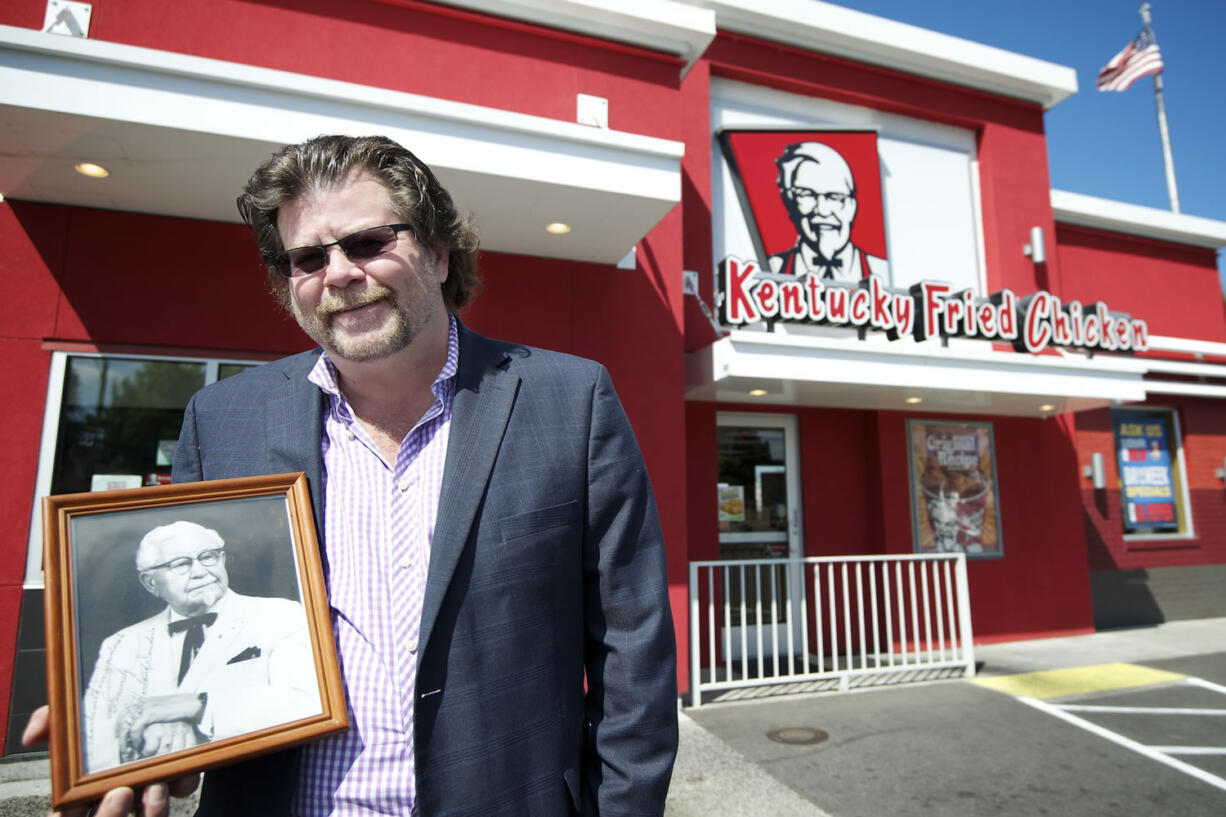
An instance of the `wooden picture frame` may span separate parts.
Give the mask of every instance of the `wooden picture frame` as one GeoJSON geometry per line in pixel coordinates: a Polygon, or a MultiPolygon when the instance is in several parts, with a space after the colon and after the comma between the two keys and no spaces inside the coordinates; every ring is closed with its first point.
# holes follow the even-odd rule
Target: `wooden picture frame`
{"type": "Polygon", "coordinates": [[[92,801],[118,786],[140,787],[277,750],[346,729],[348,722],[307,482],[299,473],[52,496],[42,499],[52,803],[55,808],[92,801]]]}

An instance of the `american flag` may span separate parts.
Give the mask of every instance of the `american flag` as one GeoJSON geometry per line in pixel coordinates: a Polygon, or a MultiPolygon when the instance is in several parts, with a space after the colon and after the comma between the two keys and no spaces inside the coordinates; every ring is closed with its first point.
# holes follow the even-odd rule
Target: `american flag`
{"type": "Polygon", "coordinates": [[[1147,27],[1138,34],[1135,40],[1114,56],[1100,72],[1097,81],[1097,86],[1100,91],[1125,91],[1138,79],[1146,75],[1159,72],[1164,68],[1160,52],[1151,32],[1147,27]]]}

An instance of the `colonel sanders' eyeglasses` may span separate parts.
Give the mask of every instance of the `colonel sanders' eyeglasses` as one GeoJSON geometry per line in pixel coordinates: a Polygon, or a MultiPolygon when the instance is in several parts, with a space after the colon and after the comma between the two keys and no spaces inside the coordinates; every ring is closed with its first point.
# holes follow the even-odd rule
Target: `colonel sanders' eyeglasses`
{"type": "Polygon", "coordinates": [[[142,569],[143,572],[161,569],[165,569],[176,575],[184,575],[190,571],[194,561],[207,568],[217,565],[222,559],[224,551],[221,547],[202,551],[194,557],[183,557],[142,569]]]}
{"type": "Polygon", "coordinates": [[[390,251],[396,244],[399,231],[412,230],[411,224],[401,223],[365,229],[327,244],[303,246],[287,250],[275,256],[273,260],[275,269],[286,278],[310,275],[325,269],[328,265],[328,249],[333,246],[338,246],[348,259],[355,262],[372,259],[390,251]]]}
{"type": "Polygon", "coordinates": [[[848,193],[836,192],[818,192],[803,188],[792,187],[784,189],[784,195],[799,211],[807,213],[817,208],[818,203],[824,201],[829,208],[842,208],[853,195],[848,193]]]}

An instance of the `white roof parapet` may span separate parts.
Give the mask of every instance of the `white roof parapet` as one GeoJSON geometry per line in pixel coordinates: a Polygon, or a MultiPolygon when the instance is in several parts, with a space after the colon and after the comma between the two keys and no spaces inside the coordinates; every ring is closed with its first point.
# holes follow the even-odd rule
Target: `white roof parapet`
{"type": "Polygon", "coordinates": [[[1181,352],[1202,357],[1207,356],[1226,357],[1226,343],[1157,335],[1150,335],[1149,344],[1151,350],[1156,351],[1181,352]]]}
{"type": "Polygon", "coordinates": [[[816,0],[678,0],[694,6],[714,10],[718,28],[904,72],[1038,104],[1047,110],[1078,91],[1075,69],[816,0]]]}
{"type": "Polygon", "coordinates": [[[671,0],[439,0],[444,4],[588,35],[598,38],[626,43],[676,56],[684,61],[683,75],[703,54],[716,34],[714,12],[671,0]]]}
{"type": "Polygon", "coordinates": [[[1137,205],[1124,203],[1066,191],[1051,190],[1051,199],[1055,220],[1060,223],[1093,228],[1213,249],[1226,248],[1226,222],[1137,205]]]}

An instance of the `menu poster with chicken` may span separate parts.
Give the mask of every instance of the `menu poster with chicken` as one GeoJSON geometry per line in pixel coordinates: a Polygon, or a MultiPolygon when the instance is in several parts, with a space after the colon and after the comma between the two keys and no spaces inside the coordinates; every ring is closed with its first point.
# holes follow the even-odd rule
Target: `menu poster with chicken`
{"type": "Polygon", "coordinates": [[[992,428],[991,423],[962,423],[928,420],[908,420],[914,550],[918,553],[962,552],[970,558],[998,558],[1003,556],[992,428]]]}
{"type": "Polygon", "coordinates": [[[745,513],[744,486],[738,485],[732,485],[721,483],[718,487],[718,519],[720,523],[731,522],[745,522],[745,513]]]}

